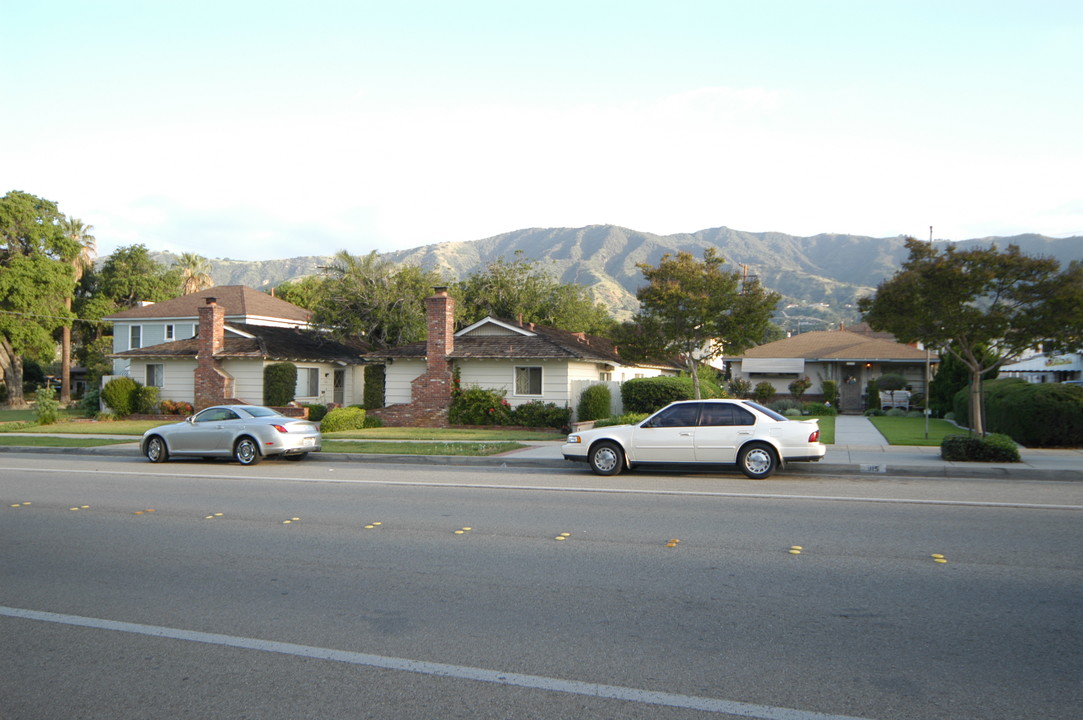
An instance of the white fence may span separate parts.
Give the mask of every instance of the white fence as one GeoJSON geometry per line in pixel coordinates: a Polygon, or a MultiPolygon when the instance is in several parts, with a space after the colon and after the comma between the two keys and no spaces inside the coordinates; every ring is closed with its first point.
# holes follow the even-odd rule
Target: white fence
{"type": "Polygon", "coordinates": [[[581,394],[588,387],[594,385],[603,384],[609,386],[611,397],[610,414],[614,416],[623,414],[623,406],[620,389],[622,383],[615,381],[579,380],[574,380],[570,382],[571,407],[573,414],[573,421],[579,420],[575,416],[581,394]]]}

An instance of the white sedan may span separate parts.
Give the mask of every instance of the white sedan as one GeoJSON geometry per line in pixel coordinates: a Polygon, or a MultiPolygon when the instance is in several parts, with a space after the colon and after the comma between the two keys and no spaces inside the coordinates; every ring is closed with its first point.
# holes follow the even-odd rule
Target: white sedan
{"type": "Polygon", "coordinates": [[[675,401],[638,424],[604,427],[570,434],[562,448],[564,459],[588,463],[597,475],[613,475],[640,465],[695,465],[700,466],[735,465],[747,476],[754,479],[766,478],[786,462],[820,461],[826,453],[826,446],[819,442],[818,419],[793,420],[750,400],[723,400],[675,401]]]}

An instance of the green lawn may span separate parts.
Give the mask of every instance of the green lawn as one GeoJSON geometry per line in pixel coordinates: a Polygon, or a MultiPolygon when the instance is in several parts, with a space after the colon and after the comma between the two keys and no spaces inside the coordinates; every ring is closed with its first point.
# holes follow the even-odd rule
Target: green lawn
{"type": "Polygon", "coordinates": [[[924,418],[877,416],[872,416],[868,418],[887,440],[890,445],[929,446],[940,446],[941,442],[945,436],[955,434],[963,434],[967,432],[947,420],[930,418],[928,422],[928,437],[926,438],[926,423],[924,418]]]}

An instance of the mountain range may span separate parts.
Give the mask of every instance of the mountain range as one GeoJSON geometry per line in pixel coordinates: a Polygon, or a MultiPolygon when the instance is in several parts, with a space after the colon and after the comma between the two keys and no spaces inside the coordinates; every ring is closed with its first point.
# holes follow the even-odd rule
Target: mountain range
{"type": "MultiPolygon", "coordinates": [[[[786,330],[799,332],[858,322],[856,299],[873,293],[877,285],[897,271],[907,256],[903,237],[883,238],[841,234],[825,234],[803,237],[771,232],[748,232],[719,227],[688,234],[658,235],[610,225],[598,225],[579,228],[538,228],[518,230],[475,241],[447,242],[380,254],[392,261],[436,270],[450,282],[470,275],[499,258],[514,260],[518,251],[561,282],[585,285],[597,301],[605,304],[618,319],[628,318],[638,309],[634,291],[644,283],[637,263],[656,265],[664,254],[688,251],[701,258],[706,247],[715,247],[731,269],[757,276],[762,285],[783,295],[775,320],[786,330]]],[[[332,256],[309,256],[265,261],[210,260],[216,285],[243,285],[267,290],[285,281],[319,273],[332,260],[332,256]]],[[[1025,254],[1055,257],[1065,267],[1071,260],[1083,260],[1083,236],[1056,238],[1030,234],[1007,237],[990,237],[954,242],[958,247],[1017,244],[1025,254]]],[[[175,257],[168,253],[153,253],[158,261],[169,265],[175,257]]],[[[934,241],[938,247],[950,241],[934,241]]]]}

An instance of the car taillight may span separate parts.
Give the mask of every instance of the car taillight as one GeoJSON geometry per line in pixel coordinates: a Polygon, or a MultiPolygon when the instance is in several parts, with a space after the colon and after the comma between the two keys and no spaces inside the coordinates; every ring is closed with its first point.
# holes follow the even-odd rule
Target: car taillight
{"type": "Polygon", "coordinates": [[[284,434],[288,433],[288,430],[282,425],[277,424],[273,424],[272,427],[279,432],[284,434]]]}
{"type": "Polygon", "coordinates": [[[820,432],[819,428],[809,435],[808,442],[812,443],[819,442],[820,432]]]}

